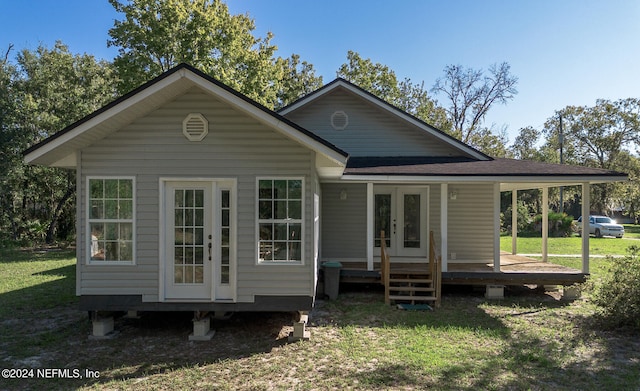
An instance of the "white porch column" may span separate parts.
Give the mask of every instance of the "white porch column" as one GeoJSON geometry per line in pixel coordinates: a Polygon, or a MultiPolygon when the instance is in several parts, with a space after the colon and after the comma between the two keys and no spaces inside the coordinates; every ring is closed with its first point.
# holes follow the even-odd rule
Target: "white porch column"
{"type": "Polygon", "coordinates": [[[494,252],[493,256],[494,266],[494,272],[500,272],[500,183],[494,183],[493,196],[494,205],[493,209],[494,235],[494,252]]]}
{"type": "Polygon", "coordinates": [[[374,265],[373,261],[374,255],[373,253],[374,247],[374,198],[373,183],[369,182],[367,184],[367,208],[366,206],[367,212],[366,222],[367,226],[366,248],[367,266],[367,270],[371,271],[374,270],[374,265]]]}
{"type": "Polygon", "coordinates": [[[440,202],[441,206],[440,213],[440,222],[441,244],[440,242],[441,251],[442,271],[447,273],[448,269],[448,196],[449,198],[448,189],[448,183],[442,183],[440,187],[441,192],[440,197],[440,202]]]}
{"type": "Polygon", "coordinates": [[[512,229],[512,254],[515,255],[517,254],[517,235],[518,231],[517,226],[518,221],[517,204],[517,190],[512,190],[512,223],[511,221],[512,229]]]}
{"type": "Polygon", "coordinates": [[[582,234],[582,273],[589,273],[589,226],[590,204],[590,187],[589,183],[582,183],[582,228],[581,226],[582,234]]]}
{"type": "Polygon", "coordinates": [[[548,238],[549,224],[548,220],[549,208],[548,191],[548,187],[543,187],[542,202],[542,261],[547,263],[548,257],[548,238]]]}

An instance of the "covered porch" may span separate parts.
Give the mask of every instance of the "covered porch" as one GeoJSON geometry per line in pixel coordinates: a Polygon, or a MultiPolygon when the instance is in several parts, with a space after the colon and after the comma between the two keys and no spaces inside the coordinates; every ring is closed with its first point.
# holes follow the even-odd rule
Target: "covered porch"
{"type": "MultiPolygon", "coordinates": [[[[627,180],[627,174],[592,168],[507,159],[478,160],[450,159],[431,159],[412,157],[400,159],[364,159],[350,161],[340,181],[326,188],[327,199],[335,202],[325,204],[324,210],[340,211],[323,232],[327,243],[340,242],[340,246],[325,248],[324,259],[342,261],[341,282],[371,282],[380,279],[380,231],[392,232],[386,243],[389,248],[391,268],[395,270],[424,268],[428,261],[426,246],[434,246],[439,258],[442,284],[497,285],[559,285],[568,286],[585,281],[589,273],[589,236],[582,236],[581,270],[566,267],[548,262],[549,188],[566,186],[581,186],[582,215],[590,215],[590,186],[594,184],[627,180]],[[541,189],[542,234],[541,259],[537,260],[517,255],[517,213],[511,223],[513,242],[511,254],[502,252],[500,246],[500,216],[502,192],[511,192],[514,205],[518,202],[518,190],[541,189]],[[355,240],[340,240],[354,238],[353,232],[365,233],[358,237],[362,244],[354,246],[355,240]],[[353,252],[351,257],[343,257],[353,248],[360,248],[362,252],[353,252]],[[356,211],[360,219],[345,220],[344,216],[355,216],[356,211]],[[415,200],[412,204],[421,206],[408,209],[408,201],[415,200]],[[434,236],[426,240],[426,231],[433,231],[434,236]],[[385,213],[386,205],[391,205],[392,213],[385,213]]],[[[588,232],[587,222],[585,218],[581,230],[588,232]]]]}
{"type": "MultiPolygon", "coordinates": [[[[560,285],[567,286],[586,281],[587,274],[579,270],[555,264],[505,252],[500,252],[500,268],[496,272],[494,264],[483,262],[450,264],[448,270],[442,272],[442,284],[471,285],[525,285],[529,284],[542,285],[560,285]]],[[[381,283],[381,267],[379,262],[374,262],[374,269],[368,270],[366,262],[341,261],[343,266],[340,275],[340,281],[344,283],[381,283]]],[[[401,270],[411,272],[419,272],[427,269],[427,264],[394,262],[392,266],[394,270],[401,270]]]]}

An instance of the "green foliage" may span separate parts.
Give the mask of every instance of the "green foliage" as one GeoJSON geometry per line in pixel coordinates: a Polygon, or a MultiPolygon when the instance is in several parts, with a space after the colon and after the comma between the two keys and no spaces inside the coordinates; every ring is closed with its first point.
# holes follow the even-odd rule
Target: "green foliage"
{"type": "Polygon", "coordinates": [[[301,61],[299,55],[293,53],[288,59],[277,58],[277,65],[283,69],[283,74],[279,83],[274,83],[277,87],[277,100],[275,108],[279,109],[291,103],[305,95],[310,93],[322,87],[323,81],[321,76],[316,76],[313,65],[305,61],[301,61]]]}
{"type": "MultiPolygon", "coordinates": [[[[574,220],[572,216],[569,216],[565,213],[549,212],[548,216],[549,230],[549,236],[554,237],[567,237],[571,236],[574,231],[573,228],[574,220]]],[[[537,232],[541,232],[542,226],[542,215],[540,214],[535,216],[532,222],[534,228],[537,232]]]]}
{"type": "Polygon", "coordinates": [[[75,189],[75,174],[71,171],[45,167],[24,165],[22,158],[22,151],[101,107],[115,96],[113,72],[109,63],[100,61],[89,55],[73,55],[63,43],[57,42],[53,48],[39,47],[34,51],[24,50],[17,54],[15,64],[5,61],[0,69],[0,112],[6,113],[0,120],[0,153],[2,158],[0,165],[0,241],[10,240],[25,243],[46,241],[50,242],[58,238],[66,239],[73,233],[75,208],[72,201],[75,189]]]}
{"type": "Polygon", "coordinates": [[[274,57],[277,47],[270,42],[273,36],[269,31],[264,38],[255,36],[255,21],[245,14],[231,15],[227,5],[219,0],[132,0],[126,3],[115,0],[108,1],[125,18],[115,21],[109,33],[108,45],[118,47],[118,55],[113,62],[120,78],[119,91],[125,93],[181,63],[187,63],[212,76],[258,102],[270,108],[281,107],[322,85],[322,79],[316,76],[312,65],[299,59],[295,54],[286,59],[274,57]]]}
{"type": "MultiPolygon", "coordinates": [[[[599,99],[594,106],[567,106],[546,121],[543,131],[547,138],[541,150],[546,151],[547,162],[559,162],[560,136],[560,117],[562,117],[563,129],[563,155],[565,163],[631,173],[633,178],[637,176],[638,168],[637,158],[634,154],[640,141],[640,98],[628,98],[615,101],[599,99]]],[[[625,183],[593,185],[592,190],[591,203],[593,211],[606,214],[614,207],[624,206],[634,215],[640,203],[640,192],[638,182],[625,183]]]]}
{"type": "MultiPolygon", "coordinates": [[[[529,211],[524,201],[518,200],[516,209],[518,224],[517,226],[518,232],[522,232],[526,230],[530,225],[529,211]]],[[[503,230],[509,230],[511,226],[512,220],[512,205],[510,204],[504,213],[504,219],[502,224],[503,230]]]]}
{"type": "Polygon", "coordinates": [[[255,22],[246,15],[230,15],[227,5],[218,0],[133,0],[125,4],[115,0],[109,0],[112,6],[125,16],[123,20],[116,20],[109,32],[110,39],[107,45],[119,47],[119,55],[113,60],[121,80],[120,93],[127,92],[182,62],[188,63],[263,104],[273,107],[276,100],[275,89],[269,88],[269,81],[276,77],[273,57],[276,47],[270,43],[272,37],[270,33],[264,38],[254,38],[255,22]]]}
{"type": "Polygon", "coordinates": [[[428,94],[424,87],[424,83],[414,84],[409,78],[399,81],[394,71],[387,66],[380,63],[373,63],[371,59],[364,59],[356,52],[350,50],[347,54],[347,63],[342,64],[337,72],[337,76],[347,80],[393,105],[444,131],[451,131],[451,123],[447,117],[446,111],[441,107],[428,94]]]}
{"type": "Polygon", "coordinates": [[[596,282],[592,298],[594,302],[601,308],[601,314],[604,320],[609,324],[613,326],[630,326],[640,329],[640,247],[636,246],[632,246],[628,248],[629,255],[623,258],[610,259],[611,265],[609,272],[596,282]]]}

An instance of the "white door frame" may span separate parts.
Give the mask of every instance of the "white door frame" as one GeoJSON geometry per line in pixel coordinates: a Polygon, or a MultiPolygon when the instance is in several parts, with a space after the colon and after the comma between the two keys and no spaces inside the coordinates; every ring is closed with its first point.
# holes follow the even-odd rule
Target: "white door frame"
{"type": "MultiPolygon", "coordinates": [[[[373,185],[372,209],[375,214],[375,195],[380,194],[391,194],[391,232],[387,232],[387,236],[390,240],[391,244],[388,248],[389,255],[392,256],[418,260],[424,260],[428,256],[429,236],[429,186],[409,185],[387,185],[379,186],[373,185]],[[404,241],[404,233],[403,229],[404,225],[404,194],[421,194],[420,205],[420,247],[415,249],[411,248],[404,248],[399,244],[404,241]]],[[[370,224],[372,225],[371,229],[374,238],[379,235],[375,232],[375,217],[371,216],[370,224]]],[[[373,247],[373,256],[379,257],[380,247],[373,247]]]]}
{"type": "MultiPolygon", "coordinates": [[[[235,302],[237,297],[236,287],[237,283],[237,180],[232,178],[160,178],[159,183],[159,301],[212,301],[235,302]],[[209,201],[204,203],[211,209],[206,215],[208,220],[207,225],[209,232],[205,233],[205,252],[207,252],[208,243],[211,242],[211,260],[206,268],[207,293],[200,291],[198,295],[185,295],[175,294],[168,287],[168,278],[173,275],[167,268],[174,265],[169,258],[172,254],[168,244],[173,228],[168,226],[172,224],[174,217],[167,214],[170,206],[166,203],[174,199],[167,193],[168,189],[184,187],[190,186],[208,189],[205,193],[209,195],[209,201]],[[221,283],[221,249],[222,191],[228,192],[229,204],[227,209],[229,217],[229,256],[228,269],[229,274],[228,283],[221,283]],[[208,235],[212,236],[210,241],[208,235]]],[[[208,263],[208,253],[204,257],[208,263]]]]}

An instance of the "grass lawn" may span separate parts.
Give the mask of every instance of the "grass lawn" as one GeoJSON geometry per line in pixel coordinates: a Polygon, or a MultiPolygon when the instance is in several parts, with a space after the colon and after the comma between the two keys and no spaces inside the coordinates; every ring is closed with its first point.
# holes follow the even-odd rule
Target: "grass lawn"
{"type": "MultiPolygon", "coordinates": [[[[640,339],[636,330],[602,330],[594,316],[596,309],[590,302],[588,292],[583,299],[572,302],[560,301],[556,294],[523,287],[508,289],[504,301],[487,301],[481,293],[462,287],[445,287],[441,309],[431,312],[401,311],[383,304],[383,296],[378,286],[355,290],[343,289],[337,301],[319,302],[310,317],[311,340],[288,344],[285,337],[291,329],[291,314],[241,313],[226,321],[213,321],[216,334],[210,342],[189,342],[187,336],[192,330],[190,313],[150,313],[137,320],[116,319],[116,329],[121,333],[112,340],[94,341],[87,338],[90,331],[87,316],[76,309],[74,259],[70,252],[30,253],[0,251],[0,368],[63,368],[98,371],[100,378],[0,379],[0,389],[124,389],[311,390],[344,389],[361,390],[414,389],[465,390],[519,390],[640,389],[640,339]]],[[[596,261],[603,266],[594,269],[594,275],[605,271],[607,259],[596,261]]]]}
{"type": "MultiPolygon", "coordinates": [[[[589,241],[590,243],[590,255],[626,255],[628,247],[635,245],[640,246],[640,241],[633,239],[620,239],[608,237],[600,238],[591,237],[589,241]]],[[[552,237],[548,238],[548,254],[581,254],[581,250],[582,238],[576,236],[567,238],[558,238],[552,237]]],[[[523,254],[539,254],[542,250],[542,239],[539,237],[518,237],[517,242],[517,252],[523,254]]],[[[501,236],[501,250],[510,252],[512,248],[512,236],[501,236]]]]}
{"type": "Polygon", "coordinates": [[[631,238],[640,239],[640,225],[624,224],[625,232],[625,237],[627,238],[631,238]]]}

